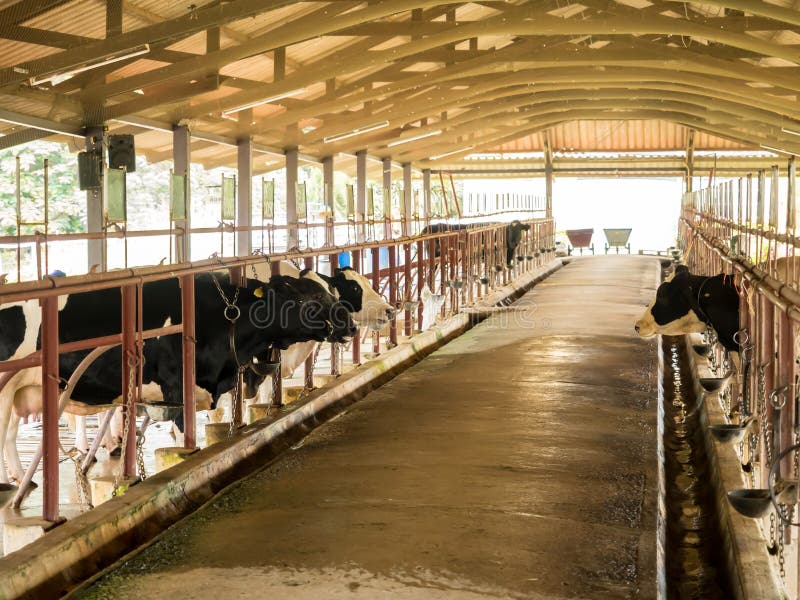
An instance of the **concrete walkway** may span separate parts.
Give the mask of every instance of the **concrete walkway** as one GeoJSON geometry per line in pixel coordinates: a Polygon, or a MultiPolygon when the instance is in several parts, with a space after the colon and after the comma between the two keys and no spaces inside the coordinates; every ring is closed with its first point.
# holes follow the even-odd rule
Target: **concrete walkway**
{"type": "Polygon", "coordinates": [[[512,308],[495,315],[367,397],[345,415],[324,426],[266,470],[246,480],[176,527],[143,553],[78,597],[95,598],[284,598],[299,599],[644,598],[655,598],[656,512],[656,344],[636,338],[632,325],[654,293],[659,261],[639,257],[611,256],[578,258],[523,297],[512,308]]]}

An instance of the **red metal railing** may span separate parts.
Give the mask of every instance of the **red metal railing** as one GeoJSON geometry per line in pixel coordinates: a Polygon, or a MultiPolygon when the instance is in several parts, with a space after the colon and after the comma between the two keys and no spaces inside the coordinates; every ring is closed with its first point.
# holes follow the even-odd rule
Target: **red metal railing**
{"type": "MultiPolygon", "coordinates": [[[[740,369],[734,397],[723,397],[723,409],[730,420],[740,423],[752,418],[755,423],[737,449],[743,465],[752,465],[749,475],[749,487],[769,489],[772,467],[780,479],[798,482],[800,430],[800,355],[796,347],[800,339],[800,258],[796,258],[800,240],[796,235],[795,165],[793,158],[784,169],[774,166],[769,173],[764,171],[684,195],[679,230],[680,243],[692,274],[714,275],[722,272],[735,275],[740,299],[738,344],[743,363],[750,363],[746,382],[743,377],[744,368],[740,369]],[[778,465],[777,458],[783,453],[787,454],[778,465]],[[746,396],[738,391],[747,389],[746,396]]],[[[771,532],[776,564],[792,597],[798,597],[800,586],[797,575],[800,554],[792,528],[776,511],[764,522],[764,531],[771,532]]],[[[784,518],[798,522],[796,504],[782,508],[784,518]]]]}
{"type": "MultiPolygon", "coordinates": [[[[495,286],[508,281],[510,274],[506,267],[505,224],[499,224],[443,233],[304,251],[230,258],[217,258],[178,265],[158,265],[87,275],[43,279],[0,286],[0,303],[38,299],[42,305],[42,349],[25,358],[0,363],[0,389],[7,383],[11,372],[42,365],[43,374],[44,518],[55,521],[58,516],[58,353],[120,343],[123,349],[122,384],[124,407],[132,422],[128,432],[124,475],[135,476],[136,435],[134,423],[141,373],[143,340],[152,336],[181,332],[183,341],[183,368],[185,445],[192,448],[196,445],[194,383],[194,274],[228,268],[232,282],[243,280],[251,265],[269,258],[275,273],[280,260],[301,261],[307,267],[322,270],[321,259],[328,259],[330,269],[336,268],[341,254],[349,251],[353,267],[369,276],[375,289],[381,291],[399,311],[391,321],[386,335],[375,331],[372,350],[380,353],[382,337],[392,345],[398,342],[398,315],[405,317],[402,333],[407,335],[429,324],[423,322],[422,289],[426,284],[444,295],[443,316],[455,313],[463,304],[469,304],[495,286]],[[58,321],[57,296],[109,288],[120,288],[122,296],[122,331],[118,334],[66,344],[58,344],[58,321]],[[144,331],[141,321],[141,287],[144,282],[179,277],[183,319],[181,325],[144,331]],[[386,267],[380,263],[383,251],[388,257],[386,267]],[[128,387],[131,381],[135,383],[128,403],[128,387]],[[365,250],[370,250],[371,261],[364,261],[365,250]]],[[[523,236],[514,258],[514,267],[517,273],[528,271],[553,259],[554,225],[551,218],[526,221],[531,227],[523,236]]],[[[359,364],[361,360],[361,339],[358,334],[352,342],[352,363],[359,364]]],[[[305,382],[313,385],[313,361],[307,361],[305,382]]],[[[241,422],[241,406],[236,406],[233,416],[235,422],[241,422]]],[[[332,356],[332,370],[337,373],[340,367],[332,356]]]]}

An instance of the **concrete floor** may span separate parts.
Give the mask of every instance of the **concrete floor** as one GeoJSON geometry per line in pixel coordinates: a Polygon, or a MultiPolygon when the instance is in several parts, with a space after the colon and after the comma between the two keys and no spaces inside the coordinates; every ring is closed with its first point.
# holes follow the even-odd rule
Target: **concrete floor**
{"type": "Polygon", "coordinates": [[[339,418],[320,428],[270,467],[244,481],[171,530],[149,548],[78,598],[264,598],[421,598],[430,599],[527,598],[655,598],[656,554],[656,343],[636,338],[632,325],[654,293],[659,261],[642,257],[604,256],[576,259],[518,301],[511,309],[500,312],[375,392],[339,418]]]}

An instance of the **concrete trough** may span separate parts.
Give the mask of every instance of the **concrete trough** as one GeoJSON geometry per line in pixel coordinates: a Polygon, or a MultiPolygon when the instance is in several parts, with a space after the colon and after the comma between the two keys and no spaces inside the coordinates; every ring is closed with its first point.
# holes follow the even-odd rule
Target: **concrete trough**
{"type": "Polygon", "coordinates": [[[128,489],[124,495],[113,498],[94,509],[62,524],[30,544],[0,560],[0,599],[27,598],[41,600],[60,597],[127,554],[150,541],[172,524],[198,508],[227,486],[263,467],[283,451],[347,407],[485,318],[492,313],[491,306],[519,296],[562,266],[562,261],[558,259],[541,268],[521,276],[512,283],[483,298],[479,305],[488,308],[484,313],[478,310],[458,314],[314,391],[304,400],[283,408],[278,415],[262,419],[238,430],[236,435],[186,457],[181,462],[128,489]]]}

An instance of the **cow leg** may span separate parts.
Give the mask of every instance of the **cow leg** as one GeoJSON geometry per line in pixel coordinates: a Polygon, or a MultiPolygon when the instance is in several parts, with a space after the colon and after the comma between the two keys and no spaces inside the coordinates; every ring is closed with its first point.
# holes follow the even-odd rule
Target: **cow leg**
{"type": "Polygon", "coordinates": [[[176,423],[173,422],[172,425],[171,435],[175,440],[178,447],[184,447],[184,435],[176,423]]]}
{"type": "Polygon", "coordinates": [[[9,422],[9,426],[7,431],[5,443],[5,455],[11,480],[16,482],[20,482],[24,475],[24,469],[22,466],[16,443],[20,418],[15,412],[12,412],[9,422]]]}
{"type": "Polygon", "coordinates": [[[75,448],[82,453],[86,453],[89,449],[89,445],[87,437],[86,424],[86,416],[82,415],[74,415],[75,431],[75,448]]]}

